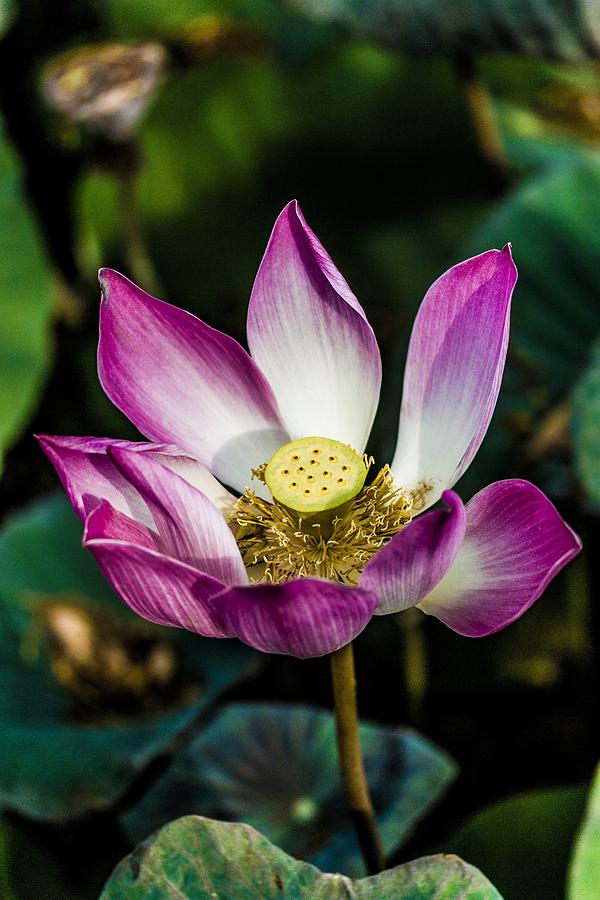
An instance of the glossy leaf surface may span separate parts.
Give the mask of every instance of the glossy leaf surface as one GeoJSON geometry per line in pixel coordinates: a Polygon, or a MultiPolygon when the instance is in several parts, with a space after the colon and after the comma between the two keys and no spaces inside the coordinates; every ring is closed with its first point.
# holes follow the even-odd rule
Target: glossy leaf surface
{"type": "Polygon", "coordinates": [[[313,866],[293,859],[248,825],[222,823],[199,817],[189,816],[170,823],[119,865],[105,887],[100,900],[175,900],[206,900],[217,897],[234,897],[238,900],[248,900],[259,897],[263,900],[292,900],[296,898],[319,900],[354,897],[360,900],[395,900],[400,897],[412,900],[501,900],[499,893],[479,871],[456,857],[439,855],[413,861],[368,878],[356,880],[337,874],[325,874],[313,866]]]}
{"type": "MultiPolygon", "coordinates": [[[[179,755],[169,769],[138,806],[124,817],[125,825],[135,842],[146,838],[149,833],[175,817],[193,813],[251,824],[288,852],[323,868],[360,876],[365,871],[349,820],[339,773],[333,715],[315,708],[277,704],[241,704],[229,707],[179,755]]],[[[457,768],[448,756],[412,730],[364,724],[361,729],[367,774],[387,853],[392,853],[404,841],[454,777],[457,768]]]]}

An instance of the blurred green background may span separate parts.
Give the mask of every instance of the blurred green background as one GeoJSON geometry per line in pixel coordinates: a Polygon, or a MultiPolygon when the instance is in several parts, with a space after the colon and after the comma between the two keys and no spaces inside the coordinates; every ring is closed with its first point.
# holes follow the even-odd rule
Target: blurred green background
{"type": "Polygon", "coordinates": [[[101,392],[95,370],[98,306],[97,267],[108,264],[244,342],[245,310],[253,279],[276,214],[294,196],[368,312],[380,343],[384,367],[383,392],[369,450],[382,463],[393,453],[405,354],[412,320],[427,287],[446,268],[472,254],[511,241],[519,271],[508,365],[495,418],[478,457],[458,487],[464,499],[491,480],[522,475],[542,487],[584,539],[584,551],[520,623],[481,642],[465,640],[422,616],[376,619],[356,643],[361,715],[386,727],[413,726],[454,757],[460,772],[442,802],[429,804],[449,773],[417,805],[423,819],[394,858],[402,861],[435,848],[458,853],[481,868],[508,898],[564,897],[568,859],[599,750],[600,534],[600,4],[594,0],[457,3],[402,0],[206,0],[0,0],[0,512],[5,527],[0,538],[0,745],[8,748],[0,788],[0,896],[10,898],[52,897],[92,897],[133,840],[123,821],[202,724],[217,700],[331,705],[326,660],[267,659],[143,628],[121,608],[79,546],[79,530],[57,492],[57,478],[32,437],[34,431],[136,438],[134,430],[101,392]],[[57,624],[65,608],[72,621],[92,622],[96,650],[116,641],[128,649],[122,683],[107,685],[99,672],[71,673],[70,648],[57,624]],[[158,645],[171,661],[168,689],[153,684],[148,660],[158,645]]]}

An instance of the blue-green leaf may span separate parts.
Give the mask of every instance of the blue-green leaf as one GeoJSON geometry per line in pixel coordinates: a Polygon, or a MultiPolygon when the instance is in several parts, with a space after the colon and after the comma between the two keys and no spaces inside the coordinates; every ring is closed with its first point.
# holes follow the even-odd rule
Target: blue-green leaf
{"type": "Polygon", "coordinates": [[[476,238],[464,252],[469,255],[511,241],[519,278],[514,294],[508,362],[494,421],[469,477],[477,476],[478,486],[503,472],[505,477],[516,470],[518,463],[515,451],[545,414],[566,400],[587,362],[590,344],[600,332],[600,313],[598,307],[600,277],[596,261],[600,256],[600,232],[597,226],[596,198],[600,190],[600,160],[586,159],[575,164],[555,168],[525,181],[491,216],[478,230],[476,238]]]}
{"type": "MultiPolygon", "coordinates": [[[[340,778],[333,716],[320,709],[274,704],[242,704],[229,707],[176,758],[168,771],[135,809],[123,818],[132,839],[138,841],[176,816],[194,813],[251,824],[286,851],[323,868],[360,876],[364,869],[349,820],[340,778]]],[[[366,770],[387,853],[395,851],[455,776],[456,767],[447,755],[411,730],[364,724],[361,729],[366,770]]]]}
{"type": "Polygon", "coordinates": [[[600,502],[600,347],[596,342],[591,361],[579,381],[573,397],[572,419],[575,453],[575,464],[578,476],[591,499],[596,502],[600,502]]]}
{"type": "Polygon", "coordinates": [[[14,0],[0,0],[0,38],[7,31],[11,24],[15,14],[15,5],[14,0]]]}
{"type": "Polygon", "coordinates": [[[171,823],[142,845],[119,865],[107,883],[99,900],[205,900],[233,898],[237,900],[301,900],[343,900],[350,897],[362,900],[501,900],[501,895],[477,869],[454,856],[437,855],[416,860],[364,879],[355,880],[339,874],[325,874],[313,866],[293,859],[252,828],[241,824],[229,824],[191,815],[171,823]]]}
{"type": "Polygon", "coordinates": [[[185,726],[224,690],[254,667],[258,656],[235,641],[212,641],[172,629],[160,629],[138,619],[110,592],[92,558],[81,547],[81,526],[65,497],[57,497],[37,503],[9,521],[0,536],[0,738],[3,764],[0,768],[0,805],[40,818],[63,819],[108,806],[122,794],[137,773],[185,726]]]}
{"type": "Polygon", "coordinates": [[[345,25],[358,35],[398,50],[416,53],[455,53],[463,50],[469,53],[507,52],[530,56],[573,61],[588,58],[597,58],[600,45],[600,29],[597,3],[584,0],[511,0],[500,3],[496,0],[464,0],[458,4],[455,0],[295,0],[295,6],[308,12],[320,21],[335,21],[345,25]]]}

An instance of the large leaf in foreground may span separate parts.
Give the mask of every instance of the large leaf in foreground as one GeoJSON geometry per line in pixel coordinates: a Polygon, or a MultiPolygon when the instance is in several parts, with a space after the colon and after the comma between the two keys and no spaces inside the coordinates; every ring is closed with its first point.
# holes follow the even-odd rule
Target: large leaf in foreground
{"type": "Polygon", "coordinates": [[[597,899],[600,882],[600,767],[596,772],[589,796],[587,808],[581,828],[576,841],[569,874],[568,894],[569,900],[593,900],[597,899]]]}
{"type": "Polygon", "coordinates": [[[0,471],[4,452],[17,437],[29,414],[43,379],[49,360],[49,339],[48,328],[51,312],[52,286],[47,264],[31,213],[27,207],[20,172],[13,152],[4,137],[2,123],[0,119],[0,220],[3,224],[0,230],[0,409],[0,471]]]}
{"type": "Polygon", "coordinates": [[[151,627],[134,616],[108,589],[92,558],[81,547],[81,526],[64,496],[37,503],[9,521],[0,536],[0,740],[3,752],[0,770],[0,804],[38,818],[64,819],[108,806],[121,795],[138,772],[185,726],[225,689],[250,670],[258,657],[236,642],[205,640],[176,630],[151,627]]]}
{"type": "Polygon", "coordinates": [[[248,825],[223,823],[191,816],[170,823],[120,864],[106,885],[101,900],[205,900],[216,898],[297,900],[332,900],[352,897],[358,900],[396,900],[401,897],[414,900],[501,900],[500,894],[478,870],[456,857],[439,855],[416,860],[368,878],[356,880],[337,874],[324,874],[313,866],[293,859],[248,825]]]}
{"type": "Polygon", "coordinates": [[[600,48],[599,5],[596,1],[576,0],[521,0],[503,4],[495,0],[469,0],[459,3],[454,0],[325,0],[294,0],[295,6],[312,14],[321,21],[336,21],[347,25],[357,34],[398,50],[420,53],[497,52],[573,61],[588,58],[597,58],[600,48]]]}
{"type": "MultiPolygon", "coordinates": [[[[123,821],[136,842],[174,818],[191,813],[251,824],[287,852],[318,865],[321,869],[355,875],[364,875],[364,868],[349,819],[339,772],[333,715],[323,710],[278,704],[241,704],[229,707],[176,758],[166,774],[123,821]]],[[[405,839],[454,776],[456,767],[447,755],[411,730],[365,724],[360,728],[368,779],[387,854],[392,854],[405,839]]]]}

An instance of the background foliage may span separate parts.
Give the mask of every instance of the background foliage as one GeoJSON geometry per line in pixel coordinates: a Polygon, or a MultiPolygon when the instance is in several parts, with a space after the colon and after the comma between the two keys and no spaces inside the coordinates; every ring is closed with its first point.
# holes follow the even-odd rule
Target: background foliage
{"type": "Polygon", "coordinates": [[[598,756],[600,420],[600,5],[596,0],[459,3],[404,0],[63,0],[0,0],[0,512],[0,742],[0,895],[11,899],[97,897],[114,866],[152,829],[182,814],[244,821],[265,833],[191,817],[172,824],[118,868],[102,896],[155,896],[149,881],[132,888],[132,873],[144,857],[160,873],[166,847],[193,840],[208,855],[217,847],[246,845],[266,869],[331,892],[333,882],[272,846],[353,877],[364,874],[343,815],[333,751],[326,662],[259,657],[230,642],[207,642],[140,625],[115,599],[80,546],[79,526],[56,491],[56,479],[32,437],[33,431],[137,437],[100,391],[95,371],[99,264],[117,267],[155,292],[244,341],[245,306],[274,216],[294,195],[360,298],[378,335],[384,363],[383,394],[369,450],[383,461],[393,452],[405,353],[412,319],[426,288],[445,268],[469,255],[511,240],[520,278],[515,296],[510,355],[497,412],[478,458],[458,487],[465,499],[489,480],[522,475],[542,486],[585,539],[585,551],[521,622],[484,641],[468,641],[415,614],[374,621],[357,642],[360,700],[373,780],[390,771],[379,807],[393,863],[401,864],[385,883],[356,882],[357,896],[381,896],[408,884],[423,898],[443,858],[403,865],[426,854],[457,853],[495,882],[495,889],[471,866],[454,871],[457,896],[528,898],[593,898],[598,847],[598,785],[585,802],[598,756]],[[116,77],[101,55],[113,44],[123,45],[123,106],[109,119],[94,106],[116,77]],[[266,803],[264,770],[294,747],[294,774],[266,803]],[[257,742],[263,749],[250,764],[252,791],[236,767],[236,742],[257,742]],[[136,79],[140,43],[150,46],[156,68],[136,79]]]}

